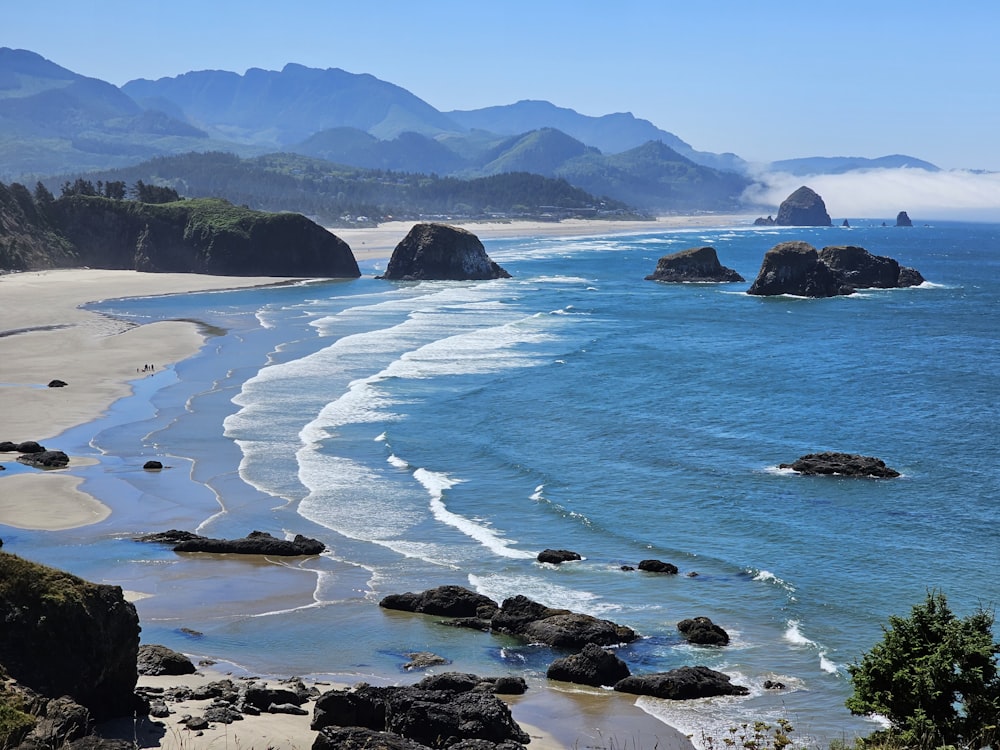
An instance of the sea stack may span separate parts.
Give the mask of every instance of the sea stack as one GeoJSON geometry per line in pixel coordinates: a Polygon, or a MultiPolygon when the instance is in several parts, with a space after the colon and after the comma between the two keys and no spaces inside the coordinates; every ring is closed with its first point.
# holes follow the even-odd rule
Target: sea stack
{"type": "Polygon", "coordinates": [[[653,274],[646,276],[645,279],[663,282],[742,282],[746,280],[733,269],[722,266],[718,259],[716,250],[712,247],[701,247],[683,250],[660,258],[653,274]]]}
{"type": "Polygon", "coordinates": [[[395,248],[382,279],[411,281],[422,280],[484,280],[502,278],[510,278],[510,274],[490,259],[478,237],[469,231],[448,225],[435,223],[421,223],[413,226],[407,235],[395,248]]]}
{"type": "Polygon", "coordinates": [[[832,222],[823,200],[817,193],[807,186],[801,186],[780,204],[775,224],[783,226],[832,226],[832,222]]]}
{"type": "Polygon", "coordinates": [[[897,216],[896,221],[896,227],[912,227],[912,222],[908,215],[906,211],[900,211],[897,216]]]}
{"type": "Polygon", "coordinates": [[[778,244],[765,254],[759,274],[747,292],[752,295],[769,296],[784,294],[806,297],[827,297],[850,294],[855,290],[845,284],[840,276],[823,262],[815,248],[803,241],[791,241],[778,244]]]}

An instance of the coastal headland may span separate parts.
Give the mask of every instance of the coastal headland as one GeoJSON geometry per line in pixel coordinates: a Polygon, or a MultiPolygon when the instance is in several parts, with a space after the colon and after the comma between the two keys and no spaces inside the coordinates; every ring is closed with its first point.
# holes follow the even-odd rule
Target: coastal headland
{"type": "MultiPolygon", "coordinates": [[[[3,440],[53,442],[66,430],[98,419],[116,401],[131,394],[133,382],[196,354],[205,343],[207,332],[196,320],[166,321],[140,325],[80,309],[85,303],[114,298],[163,295],[289,283],[295,279],[268,277],[229,277],[86,269],[70,269],[0,275],[0,299],[4,312],[0,339],[0,413],[4,414],[3,440]],[[67,388],[46,387],[53,378],[68,382],[67,388]]],[[[591,691],[541,687],[511,701],[515,717],[533,737],[532,747],[559,748],[602,741],[679,749],[691,747],[688,739],[638,708],[628,698],[591,691]]],[[[58,531],[108,520],[113,528],[114,516],[102,499],[81,491],[71,465],[67,471],[0,472],[0,539],[3,527],[58,531]]],[[[749,225],[753,217],[702,215],[664,218],[648,222],[590,221],[483,223],[463,224],[489,247],[489,240],[536,236],[594,236],[668,229],[749,225]]],[[[306,747],[312,742],[307,717],[262,718],[227,730],[245,746],[271,744],[306,747]]],[[[372,229],[332,230],[349,244],[358,261],[386,260],[412,224],[395,221],[372,229]]],[[[169,719],[159,746],[208,747],[216,736],[191,737],[169,719]]],[[[273,564],[274,574],[305,597],[309,594],[297,573],[273,564]]],[[[190,520],[192,527],[204,519],[195,509],[190,520]]],[[[30,550],[9,550],[30,557],[30,550]]],[[[203,671],[203,680],[214,675],[203,671]]],[[[13,454],[0,456],[6,462],[13,454]]]]}

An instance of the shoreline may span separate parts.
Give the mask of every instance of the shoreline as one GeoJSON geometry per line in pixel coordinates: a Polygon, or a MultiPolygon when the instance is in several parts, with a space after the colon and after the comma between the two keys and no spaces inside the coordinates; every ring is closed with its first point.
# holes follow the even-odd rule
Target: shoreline
{"type": "MultiPolygon", "coordinates": [[[[294,279],[263,277],[215,277],[192,274],[146,274],[130,271],[72,269],[0,275],[0,296],[5,308],[4,330],[0,330],[0,403],[7,433],[0,440],[48,442],[70,429],[97,420],[118,400],[133,393],[133,382],[144,374],[144,365],[153,364],[157,373],[201,351],[208,335],[193,321],[159,321],[138,326],[79,308],[81,304],[101,300],[286,284],[294,279]],[[66,388],[47,388],[48,381],[57,378],[69,383],[66,388]]],[[[614,693],[541,683],[511,703],[515,718],[535,739],[531,746],[545,750],[577,747],[579,742],[668,748],[672,750],[690,750],[693,746],[687,737],[635,705],[633,700],[614,693]]],[[[4,501],[0,506],[0,524],[22,529],[58,532],[115,518],[101,500],[77,489],[81,480],[69,473],[33,471],[0,478],[4,501]]],[[[670,217],[653,222],[572,221],[555,223],[521,222],[460,225],[479,236],[489,251],[488,240],[535,236],[577,237],[730,226],[747,222],[745,216],[670,217]]],[[[373,229],[331,230],[347,242],[358,260],[387,259],[413,222],[396,222],[373,229]]],[[[276,725],[266,716],[267,724],[244,737],[249,745],[275,740],[276,725]]],[[[195,748],[190,739],[166,734],[160,741],[195,748]]],[[[14,454],[0,454],[0,464],[14,459],[14,454]]],[[[388,683],[399,676],[383,676],[388,683]]]]}

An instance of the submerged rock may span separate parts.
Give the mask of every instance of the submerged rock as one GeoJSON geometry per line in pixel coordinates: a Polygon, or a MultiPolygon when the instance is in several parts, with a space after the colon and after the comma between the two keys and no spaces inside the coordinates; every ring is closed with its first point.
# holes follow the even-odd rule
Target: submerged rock
{"type": "Polygon", "coordinates": [[[743,282],[744,278],[734,270],[721,265],[714,247],[701,247],[683,250],[660,258],[653,273],[644,279],[664,282],[743,282]]]}
{"type": "Polygon", "coordinates": [[[467,230],[443,224],[431,223],[421,223],[413,226],[408,234],[396,247],[393,252],[384,274],[378,278],[393,280],[484,280],[510,277],[509,273],[490,259],[478,237],[467,230]]]}
{"type": "Polygon", "coordinates": [[[784,226],[832,226],[832,222],[823,200],[817,193],[807,186],[802,186],[790,194],[780,205],[774,224],[784,226]]]}
{"type": "Polygon", "coordinates": [[[856,477],[893,478],[901,476],[899,472],[886,466],[885,462],[878,458],[838,452],[823,452],[805,455],[790,464],[780,464],[778,468],[787,468],[805,475],[834,475],[856,477]]]}

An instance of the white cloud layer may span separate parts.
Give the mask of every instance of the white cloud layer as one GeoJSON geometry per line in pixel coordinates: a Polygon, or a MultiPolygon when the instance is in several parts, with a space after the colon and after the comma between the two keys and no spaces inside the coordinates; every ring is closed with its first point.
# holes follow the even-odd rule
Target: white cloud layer
{"type": "Polygon", "coordinates": [[[822,197],[829,213],[834,219],[851,218],[869,218],[894,219],[899,211],[906,211],[915,223],[928,220],[954,220],[1000,222],[1000,172],[941,171],[931,172],[921,169],[901,168],[857,171],[838,175],[799,176],[775,172],[755,175],[759,182],[747,190],[743,197],[750,203],[775,207],[765,213],[776,213],[778,205],[800,186],[807,185],[822,197]]]}

